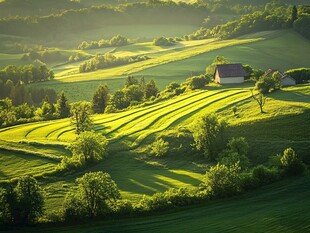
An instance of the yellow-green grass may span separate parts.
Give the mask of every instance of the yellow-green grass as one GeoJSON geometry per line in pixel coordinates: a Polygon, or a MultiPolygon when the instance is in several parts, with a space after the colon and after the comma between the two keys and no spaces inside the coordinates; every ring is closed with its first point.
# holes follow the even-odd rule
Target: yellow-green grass
{"type": "Polygon", "coordinates": [[[104,69],[92,72],[84,73],[80,73],[76,70],[77,74],[71,74],[71,73],[75,71],[70,71],[69,75],[65,72],[58,73],[55,79],[62,82],[71,82],[86,81],[95,80],[114,77],[118,77],[123,75],[127,75],[147,69],[156,66],[165,64],[176,61],[185,59],[194,56],[215,50],[225,47],[254,42],[261,39],[236,39],[234,40],[229,40],[217,41],[198,46],[191,48],[186,48],[179,51],[173,51],[172,53],[166,54],[162,56],[131,64],[113,68],[104,69]]]}
{"type": "MultiPolygon", "coordinates": [[[[128,65],[81,74],[73,74],[57,78],[53,81],[37,84],[36,85],[42,87],[51,87],[59,91],[64,90],[71,101],[75,101],[83,99],[90,100],[97,86],[104,83],[108,84],[112,91],[123,87],[124,83],[124,78],[129,74],[133,75],[138,78],[143,76],[147,80],[154,79],[161,90],[164,89],[166,85],[173,81],[182,82],[188,77],[193,74],[205,73],[205,67],[211,63],[217,55],[223,55],[228,58],[231,62],[249,64],[256,68],[266,69],[271,68],[279,69],[282,71],[292,68],[301,67],[308,67],[308,63],[310,51],[310,42],[291,30],[284,30],[282,31],[271,31],[252,34],[240,39],[255,39],[251,43],[215,48],[213,44],[229,43],[218,41],[214,42],[206,41],[206,44],[200,45],[194,45],[194,42],[183,42],[185,47],[177,49],[159,52],[147,55],[154,58],[149,60],[128,65]],[[79,94],[83,92],[83,97],[79,94]],[[203,48],[208,51],[203,51],[203,48]]],[[[138,53],[145,46],[151,46],[146,44],[132,45],[117,50],[120,54],[129,52],[134,53],[136,48],[138,53]]],[[[59,70],[65,70],[62,74],[73,72],[77,72],[78,62],[74,71],[74,66],[59,70]]]]}
{"type": "MultiPolygon", "coordinates": [[[[177,155],[161,159],[155,159],[144,153],[138,156],[135,151],[121,151],[139,146],[139,151],[143,151],[154,139],[158,134],[181,127],[190,128],[192,123],[202,114],[216,112],[228,121],[229,127],[227,132],[230,137],[245,136],[251,147],[249,154],[252,163],[259,161],[265,162],[268,156],[280,153],[290,145],[303,157],[310,148],[310,136],[308,131],[310,119],[309,111],[310,107],[310,85],[291,87],[269,94],[265,108],[266,114],[260,114],[258,104],[250,98],[250,91],[246,88],[239,88],[234,85],[221,87],[208,87],[204,90],[194,91],[175,98],[152,105],[129,110],[119,113],[95,115],[93,119],[95,124],[95,130],[106,135],[110,141],[110,152],[109,157],[99,164],[89,169],[93,171],[101,170],[109,173],[119,186],[124,197],[137,202],[144,194],[151,195],[159,191],[164,191],[168,188],[181,186],[194,187],[200,183],[205,167],[197,159],[181,155],[177,155]],[[237,104],[238,116],[234,116],[231,108],[237,104]]],[[[12,141],[9,146],[21,148],[24,144],[13,144],[19,141],[28,141],[39,142],[35,149],[39,152],[51,143],[49,153],[58,153],[52,151],[55,143],[74,141],[76,136],[69,119],[44,122],[32,123],[8,128],[0,130],[0,140],[12,141]]],[[[73,186],[75,178],[82,175],[85,171],[68,176],[48,178],[41,184],[48,190],[47,210],[60,207],[64,197],[69,188],[73,186]]],[[[60,155],[70,154],[62,149],[60,155]]],[[[13,177],[2,177],[3,181],[13,177]]],[[[31,150],[31,145],[26,149],[31,150]]]]}
{"type": "Polygon", "coordinates": [[[117,219],[86,222],[82,223],[62,226],[56,225],[44,225],[16,230],[16,232],[43,232],[50,233],[54,232],[65,233],[82,233],[91,232],[95,233],[140,232],[165,233],[176,232],[184,233],[191,232],[272,232],[278,233],[287,232],[291,233],[296,232],[310,232],[310,226],[309,222],[310,204],[309,198],[310,192],[310,181],[309,176],[287,179],[251,192],[247,194],[225,200],[211,202],[190,208],[186,208],[172,212],[162,212],[159,214],[137,218],[117,219]]]}
{"type": "Polygon", "coordinates": [[[21,60],[22,55],[20,54],[10,54],[0,53],[0,69],[4,68],[5,66],[12,65],[20,65],[24,63],[21,60]]]}
{"type": "Polygon", "coordinates": [[[0,150],[0,162],[1,166],[0,173],[0,182],[20,177],[26,175],[30,175],[37,176],[41,175],[45,173],[54,171],[56,166],[57,162],[52,160],[20,152],[13,151],[6,151],[0,150]]]}
{"type": "Polygon", "coordinates": [[[269,68],[278,69],[284,72],[289,69],[299,67],[309,67],[310,53],[310,41],[304,38],[294,31],[285,30],[283,31],[272,31],[253,34],[247,36],[246,38],[264,38],[264,40],[260,40],[252,43],[237,45],[231,47],[227,47],[212,51],[186,59],[167,64],[162,65],[135,73],[134,75],[147,77],[157,79],[159,84],[167,84],[167,80],[182,81],[193,72],[194,73],[204,73],[207,65],[211,64],[214,59],[218,54],[226,57],[233,63],[238,63],[249,64],[255,68],[259,68],[265,70],[269,68]]]}

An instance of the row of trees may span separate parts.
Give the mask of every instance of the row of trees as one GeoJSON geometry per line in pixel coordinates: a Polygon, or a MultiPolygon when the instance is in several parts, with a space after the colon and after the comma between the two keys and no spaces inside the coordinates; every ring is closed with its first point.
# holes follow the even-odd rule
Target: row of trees
{"type": "Polygon", "coordinates": [[[89,60],[86,61],[79,66],[79,71],[80,73],[93,71],[99,69],[103,69],[109,67],[118,66],[146,60],[149,59],[147,56],[135,56],[117,57],[110,53],[107,53],[103,55],[97,55],[93,58],[89,60]]]}
{"type": "Polygon", "coordinates": [[[28,63],[37,60],[41,61],[45,63],[56,62],[62,62],[68,60],[68,57],[60,52],[61,51],[51,51],[46,49],[46,50],[38,52],[36,51],[31,51],[27,53],[22,56],[21,60],[28,63]]]}
{"type": "Polygon", "coordinates": [[[291,6],[278,2],[273,2],[265,4],[265,9],[260,11],[256,11],[250,14],[243,15],[239,20],[232,21],[221,25],[218,25],[211,29],[207,28],[201,28],[193,34],[187,36],[187,39],[192,40],[199,39],[203,39],[212,37],[216,37],[224,39],[231,38],[239,36],[250,33],[266,30],[271,30],[288,28],[292,27],[293,23],[296,19],[296,7],[291,6]]]}
{"type": "Polygon", "coordinates": [[[48,80],[52,80],[54,78],[54,74],[53,71],[47,68],[46,65],[42,64],[34,65],[31,64],[20,67],[18,67],[14,65],[11,65],[7,66],[1,70],[0,71],[0,80],[3,84],[10,80],[12,81],[14,85],[18,84],[19,83],[26,83],[24,84],[39,82],[48,80]]]}
{"type": "Polygon", "coordinates": [[[119,34],[113,37],[109,40],[102,39],[98,41],[90,41],[92,42],[83,41],[78,47],[78,49],[84,50],[91,49],[95,49],[109,47],[117,47],[127,45],[129,44],[129,40],[126,37],[119,34]]]}

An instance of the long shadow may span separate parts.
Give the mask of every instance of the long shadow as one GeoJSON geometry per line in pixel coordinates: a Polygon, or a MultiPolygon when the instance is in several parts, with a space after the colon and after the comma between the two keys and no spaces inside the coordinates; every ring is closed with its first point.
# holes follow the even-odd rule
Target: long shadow
{"type": "MultiPolygon", "coordinates": [[[[278,90],[274,92],[267,95],[270,98],[277,100],[288,101],[293,102],[297,102],[310,103],[310,95],[307,95],[301,92],[295,91],[287,91],[284,89],[282,90],[278,90]]],[[[309,87],[310,89],[310,86],[309,87]]]]}

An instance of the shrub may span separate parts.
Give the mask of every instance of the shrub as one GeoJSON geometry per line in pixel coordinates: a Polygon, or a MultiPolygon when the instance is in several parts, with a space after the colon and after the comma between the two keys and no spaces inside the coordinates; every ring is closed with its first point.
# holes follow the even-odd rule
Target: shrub
{"type": "Polygon", "coordinates": [[[151,148],[151,153],[155,155],[157,157],[161,157],[167,154],[169,150],[169,143],[165,141],[162,139],[158,139],[152,143],[151,148]]]}
{"type": "Polygon", "coordinates": [[[218,162],[227,166],[231,166],[237,163],[239,163],[239,165],[242,170],[247,168],[249,165],[249,159],[243,154],[239,154],[239,153],[228,150],[225,150],[219,154],[219,157],[218,162]]]}
{"type": "Polygon", "coordinates": [[[155,38],[153,41],[153,45],[158,46],[171,46],[175,44],[175,43],[174,39],[170,38],[160,37],[159,38],[155,38]]]}
{"type": "Polygon", "coordinates": [[[286,175],[299,175],[303,174],[304,170],[304,166],[302,162],[297,156],[297,155],[293,149],[291,148],[287,148],[284,152],[282,157],[281,158],[281,166],[283,169],[286,175]]]}
{"type": "Polygon", "coordinates": [[[268,184],[272,183],[278,179],[279,177],[278,171],[276,170],[269,169],[261,164],[253,169],[252,175],[253,179],[253,182],[256,182],[259,186],[268,184]]]}
{"type": "Polygon", "coordinates": [[[241,190],[241,185],[240,168],[238,163],[232,166],[227,166],[222,164],[218,164],[210,168],[210,170],[206,172],[205,181],[200,185],[204,189],[209,189],[212,195],[217,198],[220,197],[227,197],[232,196],[240,192],[241,190]]]}

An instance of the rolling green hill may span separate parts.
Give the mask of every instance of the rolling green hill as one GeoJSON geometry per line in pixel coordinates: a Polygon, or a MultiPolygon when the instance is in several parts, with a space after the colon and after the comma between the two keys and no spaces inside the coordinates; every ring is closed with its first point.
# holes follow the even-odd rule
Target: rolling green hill
{"type": "Polygon", "coordinates": [[[301,178],[294,178],[273,184],[260,189],[243,196],[218,202],[209,203],[189,209],[185,209],[170,213],[161,213],[160,215],[150,216],[120,220],[94,221],[78,225],[57,226],[53,225],[40,227],[24,228],[20,231],[13,232],[44,232],[48,233],[53,232],[65,232],[84,233],[89,232],[98,233],[107,232],[111,233],[116,232],[150,232],[154,233],[187,232],[277,232],[310,232],[310,226],[309,220],[310,204],[309,200],[310,190],[310,181],[308,176],[301,178]]]}
{"type": "MultiPolygon", "coordinates": [[[[267,162],[269,156],[280,153],[289,146],[293,147],[299,155],[307,159],[310,148],[309,120],[310,98],[310,85],[302,85],[288,88],[269,94],[265,110],[267,114],[261,114],[257,105],[250,97],[250,92],[247,84],[242,88],[234,86],[218,87],[208,87],[204,90],[194,91],[163,102],[118,113],[97,115],[93,117],[95,130],[107,136],[110,143],[110,157],[101,163],[91,168],[91,170],[102,170],[108,172],[116,182],[121,190],[123,197],[137,202],[143,194],[150,195],[169,188],[182,186],[193,187],[198,185],[206,168],[204,161],[198,158],[180,154],[173,155],[163,159],[156,159],[149,156],[146,149],[156,136],[167,133],[178,134],[178,129],[191,128],[191,124],[202,114],[216,112],[228,121],[230,127],[227,132],[230,137],[245,136],[251,147],[249,155],[250,160],[254,164],[267,162]],[[234,105],[238,105],[238,117],[234,116],[232,109],[234,105]]],[[[0,152],[8,159],[11,153],[14,162],[4,163],[5,167],[1,169],[0,180],[5,181],[22,175],[24,168],[16,169],[14,164],[24,163],[24,167],[33,167],[31,172],[41,179],[47,195],[47,209],[60,207],[65,194],[74,183],[75,178],[82,174],[78,173],[63,177],[49,177],[50,172],[56,168],[56,164],[62,156],[66,156],[70,154],[62,146],[75,140],[74,129],[69,119],[32,123],[0,129],[0,152]]]]}
{"type": "Polygon", "coordinates": [[[222,55],[226,57],[233,63],[238,63],[249,64],[256,68],[266,69],[271,68],[278,69],[282,71],[293,68],[300,67],[307,67],[310,53],[310,41],[302,37],[295,32],[288,30],[282,31],[272,31],[257,33],[238,39],[223,41],[216,41],[210,40],[183,42],[171,48],[160,48],[147,43],[126,46],[117,49],[115,53],[120,56],[129,55],[144,54],[150,57],[151,59],[133,64],[100,70],[81,74],[77,73],[78,63],[74,65],[59,67],[57,69],[57,76],[55,80],[49,82],[37,84],[38,86],[55,88],[58,91],[64,90],[71,101],[81,100],[79,93],[83,92],[83,99],[90,100],[94,91],[98,85],[104,83],[108,84],[112,91],[116,90],[123,86],[124,78],[128,75],[133,75],[137,77],[145,77],[145,80],[154,79],[161,90],[168,84],[173,81],[182,82],[192,74],[197,74],[204,73],[205,69],[214,59],[218,55],[222,55]]]}

